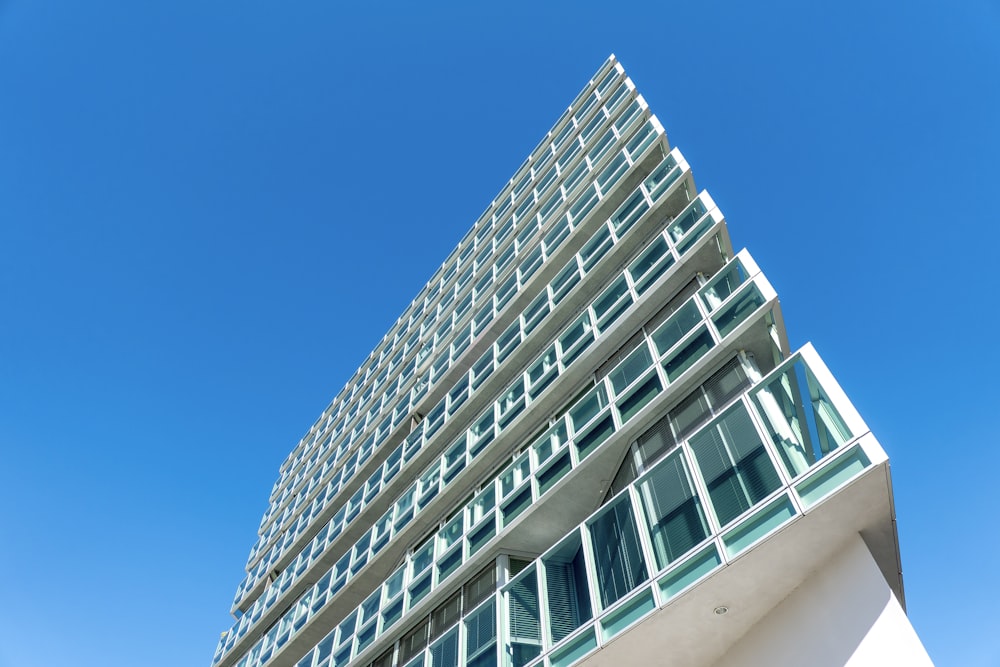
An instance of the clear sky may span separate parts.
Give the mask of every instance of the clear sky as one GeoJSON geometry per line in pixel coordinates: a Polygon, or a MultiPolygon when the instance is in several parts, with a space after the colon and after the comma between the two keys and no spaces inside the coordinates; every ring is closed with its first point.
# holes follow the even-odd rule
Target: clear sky
{"type": "Polygon", "coordinates": [[[371,3],[175,0],[167,2],[0,0],[0,572],[0,667],[208,666],[280,463],[603,60],[614,52],[728,219],[735,246],[749,248],[779,292],[793,348],[811,339],[891,456],[908,608],[912,621],[938,665],[1000,666],[997,482],[1000,467],[997,245],[1000,138],[1000,4],[998,0],[806,3],[737,2],[371,3]]]}

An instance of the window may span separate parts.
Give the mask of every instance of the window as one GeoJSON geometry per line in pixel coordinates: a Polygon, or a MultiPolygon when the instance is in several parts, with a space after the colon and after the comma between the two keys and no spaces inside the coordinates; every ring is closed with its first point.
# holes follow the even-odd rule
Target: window
{"type": "Polygon", "coordinates": [[[543,559],[545,574],[551,642],[556,644],[592,618],[588,582],[581,536],[578,530],[543,559]]]}
{"type": "Polygon", "coordinates": [[[603,608],[609,607],[647,579],[648,575],[641,548],[628,494],[624,494],[598,517],[590,521],[588,526],[594,551],[597,586],[603,608]]]}
{"type": "Polygon", "coordinates": [[[466,667],[495,667],[497,663],[496,638],[497,625],[496,620],[496,606],[493,599],[465,618],[466,654],[466,667]]]}
{"type": "Polygon", "coordinates": [[[790,475],[794,477],[804,472],[825,456],[845,443],[850,437],[849,431],[824,390],[811,371],[801,359],[797,359],[780,373],[772,376],[754,394],[755,403],[764,417],[773,442],[777,445],[784,464],[790,475]]]}
{"type": "Polygon", "coordinates": [[[720,418],[689,440],[700,471],[708,489],[710,499],[720,525],[726,526],[750,508],[761,501],[780,486],[780,480],[745,406],[738,402],[720,418]]]}
{"type": "Polygon", "coordinates": [[[708,536],[708,529],[700,502],[692,487],[690,477],[681,452],[677,450],[656,466],[637,486],[652,540],[654,554],[658,568],[662,569],[685,554],[708,536]]]}
{"type": "Polygon", "coordinates": [[[508,623],[510,638],[511,667],[522,667],[541,653],[541,630],[537,575],[534,567],[530,567],[519,575],[506,591],[508,612],[508,623]]]}

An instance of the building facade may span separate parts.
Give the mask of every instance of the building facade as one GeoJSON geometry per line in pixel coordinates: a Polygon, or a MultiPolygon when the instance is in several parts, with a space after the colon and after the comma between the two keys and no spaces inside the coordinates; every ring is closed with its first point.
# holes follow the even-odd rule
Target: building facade
{"type": "Polygon", "coordinates": [[[747,250],[733,251],[724,217],[707,192],[697,190],[689,167],[612,55],[592,79],[283,463],[231,608],[237,621],[221,636],[212,667],[567,667],[574,664],[779,665],[931,664],[906,618],[888,458],[812,346],[790,350],[776,293],[747,250]]]}

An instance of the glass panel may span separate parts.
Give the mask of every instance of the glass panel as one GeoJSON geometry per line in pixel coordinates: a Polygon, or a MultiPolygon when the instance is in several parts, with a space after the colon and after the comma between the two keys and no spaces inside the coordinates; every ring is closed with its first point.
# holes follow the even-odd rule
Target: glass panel
{"type": "Polygon", "coordinates": [[[490,601],[465,618],[466,656],[466,667],[494,667],[497,661],[496,642],[497,623],[495,602],[490,601]]]}
{"type": "Polygon", "coordinates": [[[690,299],[672,315],[653,333],[651,337],[659,354],[663,355],[669,350],[701,321],[702,317],[694,301],[690,299]]]}
{"type": "Polygon", "coordinates": [[[721,525],[727,525],[778,488],[781,482],[745,406],[738,402],[719,419],[690,439],[691,448],[694,453],[698,467],[706,484],[713,507],[721,525]]]}
{"type": "Polygon", "coordinates": [[[548,605],[549,624],[551,642],[556,644],[592,618],[592,613],[582,540],[579,531],[575,529],[574,533],[543,559],[548,605]]]}
{"type": "Polygon", "coordinates": [[[528,368],[527,373],[528,379],[529,393],[532,398],[536,397],[558,374],[556,350],[553,344],[528,368]]]}
{"type": "Polygon", "coordinates": [[[593,307],[599,326],[605,327],[619,315],[632,301],[625,276],[623,274],[603,292],[594,302],[593,307]]]}
{"type": "Polygon", "coordinates": [[[747,273],[740,260],[732,262],[710,281],[701,291],[702,298],[710,313],[714,310],[747,279],[747,273]]]}
{"type": "Polygon", "coordinates": [[[709,546],[690,558],[659,581],[661,595],[664,600],[669,600],[722,564],[722,560],[715,545],[711,543],[709,546]]]}
{"type": "Polygon", "coordinates": [[[653,360],[647,344],[643,341],[636,350],[631,353],[627,358],[612,370],[609,376],[615,394],[619,395],[648,369],[653,366],[653,360]]]}
{"type": "MultiPolygon", "coordinates": [[[[399,662],[402,663],[421,652],[427,644],[428,630],[429,624],[427,620],[423,620],[420,624],[404,636],[400,642],[399,651],[399,662]]],[[[416,664],[423,664],[422,659],[416,664]]]]}
{"type": "Polygon", "coordinates": [[[794,477],[804,472],[850,439],[849,431],[824,390],[806,364],[800,358],[778,375],[772,375],[754,394],[754,400],[763,416],[772,440],[776,445],[789,474],[794,477]]]}
{"type": "Polygon", "coordinates": [[[415,550],[412,556],[412,577],[414,577],[427,568],[433,560],[434,550],[434,540],[429,538],[426,543],[415,550]]]}
{"type": "Polygon", "coordinates": [[[500,477],[501,491],[501,498],[505,498],[517,487],[530,476],[530,462],[528,452],[524,452],[500,477]]]}
{"type": "Polygon", "coordinates": [[[564,453],[554,458],[547,468],[537,473],[539,485],[539,495],[544,494],[570,470],[572,466],[572,462],[568,451],[564,450],[564,453]]]}
{"type": "Polygon", "coordinates": [[[577,436],[575,444],[578,452],[578,460],[582,460],[588,456],[614,432],[615,428],[612,416],[608,412],[604,412],[604,417],[594,422],[592,426],[588,427],[586,434],[577,436]]]}
{"type": "Polygon", "coordinates": [[[651,591],[647,588],[637,596],[606,616],[601,622],[604,638],[610,639],[638,621],[647,614],[656,609],[656,604],[651,591]]]}
{"type": "Polygon", "coordinates": [[[646,200],[644,194],[641,190],[637,190],[634,194],[625,201],[616,213],[612,216],[611,221],[614,226],[616,234],[620,237],[650,208],[649,204],[646,200]]]}
{"type": "Polygon", "coordinates": [[[657,375],[653,373],[643,382],[630,392],[628,396],[618,402],[617,406],[623,423],[628,421],[636,415],[662,391],[661,381],[657,375]]]}
{"type": "Polygon", "coordinates": [[[588,345],[593,341],[594,335],[592,326],[588,315],[585,311],[569,328],[565,330],[558,340],[560,348],[561,360],[564,366],[570,365],[588,345]]]}
{"type": "Polygon", "coordinates": [[[604,408],[608,405],[608,397],[605,385],[601,384],[583,398],[571,409],[569,414],[575,430],[578,431],[604,408]]]}
{"type": "Polygon", "coordinates": [[[662,569],[679,558],[706,538],[709,532],[700,501],[693,488],[681,451],[675,451],[655,467],[637,486],[651,537],[658,568],[662,569]]]}
{"type": "Polygon", "coordinates": [[[643,253],[630,265],[629,270],[637,293],[641,294],[645,289],[668,269],[674,262],[674,258],[669,249],[667,242],[661,237],[657,237],[643,253]]]}
{"type": "Polygon", "coordinates": [[[463,522],[464,520],[464,512],[458,512],[460,513],[456,516],[439,531],[440,545],[440,551],[445,551],[462,538],[464,530],[463,522]]]}
{"type": "Polygon", "coordinates": [[[475,525],[481,520],[494,508],[496,500],[495,486],[492,480],[470,504],[470,525],[475,525]]]}
{"type": "Polygon", "coordinates": [[[402,590],[404,579],[404,575],[405,567],[401,567],[386,580],[384,587],[385,597],[386,600],[390,600],[397,596],[402,590]]]}
{"type": "Polygon", "coordinates": [[[612,605],[646,580],[648,576],[628,495],[624,494],[610,508],[595,519],[591,520],[588,525],[593,547],[598,590],[603,609],[612,605]]]}
{"type": "Polygon", "coordinates": [[[440,640],[431,646],[430,651],[430,667],[458,667],[459,662],[458,641],[458,627],[455,627],[440,640]]]}
{"type": "Polygon", "coordinates": [[[542,647],[540,613],[538,594],[537,576],[533,566],[521,574],[507,589],[508,624],[510,637],[510,643],[508,650],[511,656],[512,667],[522,667],[539,655],[542,647]]]}
{"type": "Polygon", "coordinates": [[[578,252],[584,271],[589,271],[606,253],[612,247],[613,242],[609,228],[604,224],[578,252]]]}
{"type": "Polygon", "coordinates": [[[787,495],[783,495],[763,509],[757,511],[731,531],[722,537],[729,557],[733,557],[760,540],[796,515],[796,510],[787,495]]]}
{"type": "Polygon", "coordinates": [[[580,280],[580,270],[575,256],[573,257],[564,268],[552,281],[550,285],[552,290],[552,300],[553,304],[558,304],[561,300],[580,280]]]}
{"type": "Polygon", "coordinates": [[[818,502],[838,488],[861,473],[871,463],[860,446],[855,446],[852,451],[822,469],[796,486],[805,507],[810,507],[818,502]]]}
{"type": "Polygon", "coordinates": [[[536,461],[536,466],[540,466],[557,450],[568,440],[568,431],[565,420],[560,420],[557,424],[552,427],[531,446],[535,453],[536,461]]]}
{"type": "Polygon", "coordinates": [[[594,629],[590,628],[571,640],[564,646],[553,652],[551,656],[550,663],[552,667],[567,667],[579,661],[586,655],[597,648],[597,641],[594,633],[594,629]]]}
{"type": "Polygon", "coordinates": [[[664,361],[664,368],[670,382],[674,381],[703,356],[715,343],[707,329],[703,328],[701,332],[691,338],[677,351],[664,361]]]}
{"type": "Polygon", "coordinates": [[[654,201],[681,176],[681,171],[673,157],[668,157],[653,172],[644,182],[644,184],[649,192],[650,196],[654,201]]]}
{"type": "Polygon", "coordinates": [[[668,230],[671,237],[675,244],[684,236],[707,211],[702,199],[698,198],[691,203],[684,212],[681,213],[668,230]]]}
{"type": "Polygon", "coordinates": [[[764,304],[765,300],[755,285],[749,285],[742,293],[736,297],[712,318],[721,336],[725,337],[744,321],[748,315],[764,304]]]}

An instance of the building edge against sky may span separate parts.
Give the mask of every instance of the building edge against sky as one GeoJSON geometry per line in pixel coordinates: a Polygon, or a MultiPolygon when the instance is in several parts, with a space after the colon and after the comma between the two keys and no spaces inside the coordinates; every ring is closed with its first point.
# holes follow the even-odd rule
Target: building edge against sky
{"type": "Polygon", "coordinates": [[[612,55],[577,97],[282,465],[233,602],[234,625],[222,634],[212,665],[221,667],[454,666],[566,667],[572,664],[801,665],[931,664],[906,617],[888,457],[811,345],[790,350],[776,293],[747,250],[733,251],[724,218],[708,193],[696,189],[690,168],[612,55]]]}

